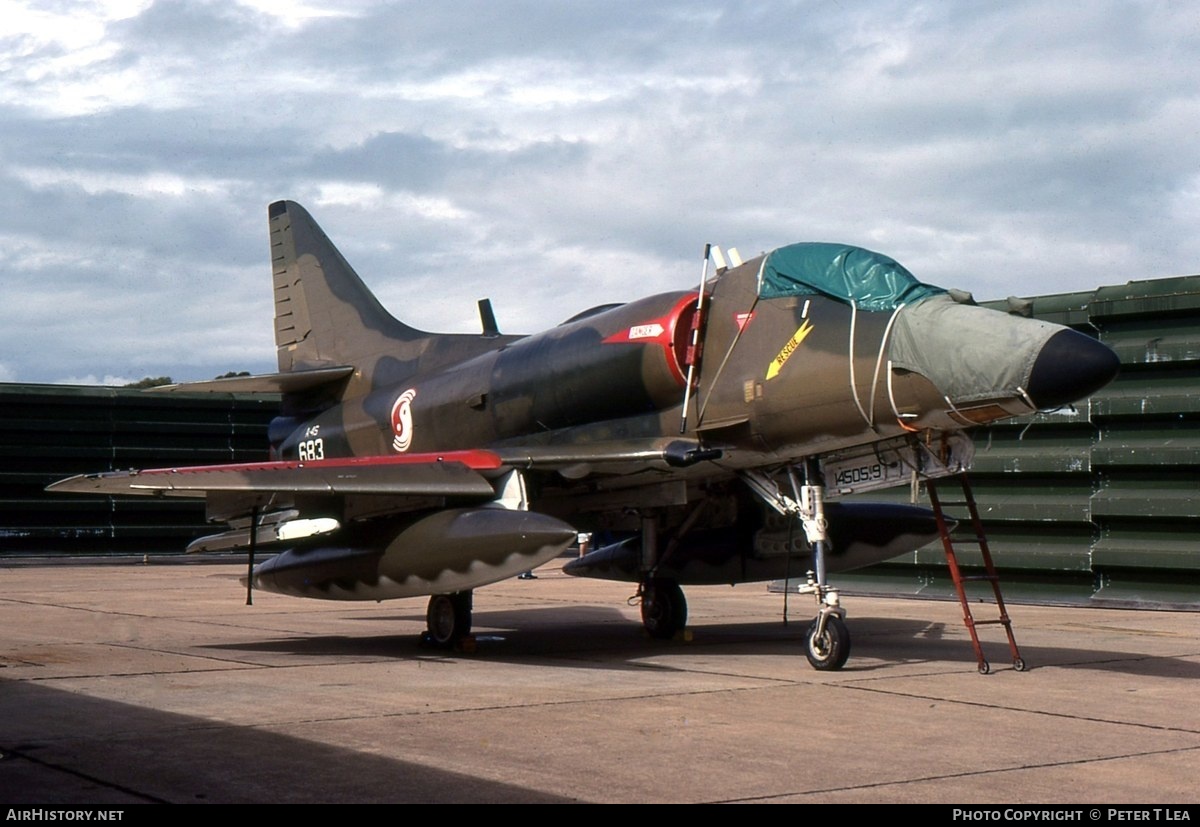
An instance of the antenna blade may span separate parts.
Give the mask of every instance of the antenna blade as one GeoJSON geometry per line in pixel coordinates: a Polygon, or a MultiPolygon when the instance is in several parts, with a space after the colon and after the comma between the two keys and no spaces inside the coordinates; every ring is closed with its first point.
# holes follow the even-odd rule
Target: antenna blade
{"type": "Polygon", "coordinates": [[[482,335],[489,338],[499,336],[500,334],[491,303],[489,298],[484,298],[477,301],[482,328],[482,335]]]}

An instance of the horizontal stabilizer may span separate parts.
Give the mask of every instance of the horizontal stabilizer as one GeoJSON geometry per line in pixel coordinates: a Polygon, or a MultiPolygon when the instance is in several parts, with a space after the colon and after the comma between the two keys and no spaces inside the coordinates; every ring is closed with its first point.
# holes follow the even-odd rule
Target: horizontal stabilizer
{"type": "Polygon", "coordinates": [[[164,385],[148,389],[154,392],[238,393],[296,393],[345,379],[354,373],[355,368],[351,366],[333,367],[280,373],[227,377],[212,380],[164,385]]]}

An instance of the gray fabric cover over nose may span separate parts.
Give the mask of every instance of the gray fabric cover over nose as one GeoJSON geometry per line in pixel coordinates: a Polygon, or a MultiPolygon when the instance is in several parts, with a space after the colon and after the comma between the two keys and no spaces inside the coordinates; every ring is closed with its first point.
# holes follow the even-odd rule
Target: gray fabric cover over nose
{"type": "Polygon", "coordinates": [[[948,295],[937,295],[901,308],[889,344],[889,355],[894,367],[917,372],[930,380],[956,405],[1005,396],[1024,396],[1033,366],[1042,348],[1050,337],[1066,328],[1053,323],[1018,317],[982,307],[955,303],[948,295]]]}

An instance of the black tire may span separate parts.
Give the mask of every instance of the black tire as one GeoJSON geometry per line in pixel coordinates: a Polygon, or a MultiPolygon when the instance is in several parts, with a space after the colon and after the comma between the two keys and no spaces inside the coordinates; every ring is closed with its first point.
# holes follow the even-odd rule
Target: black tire
{"type": "Polygon", "coordinates": [[[810,665],[815,669],[824,671],[841,669],[845,665],[850,653],[851,644],[849,632],[843,621],[835,615],[831,615],[827,620],[824,634],[818,639],[817,632],[819,623],[815,618],[805,635],[805,652],[810,665]]]}
{"type": "Polygon", "coordinates": [[[444,648],[453,647],[470,634],[472,621],[472,593],[467,591],[451,594],[431,595],[427,610],[427,629],[424,638],[431,645],[444,648]]]}
{"type": "Polygon", "coordinates": [[[641,602],[641,611],[644,627],[650,636],[657,639],[671,639],[685,627],[687,618],[687,605],[683,592],[678,583],[672,580],[651,580],[643,586],[641,602]]]}

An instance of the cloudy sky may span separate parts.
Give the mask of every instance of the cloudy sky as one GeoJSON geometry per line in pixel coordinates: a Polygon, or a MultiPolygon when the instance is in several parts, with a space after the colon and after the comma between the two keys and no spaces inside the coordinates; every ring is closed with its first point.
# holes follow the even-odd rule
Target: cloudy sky
{"type": "Polygon", "coordinates": [[[283,197],[303,203],[395,315],[426,330],[476,331],[475,299],[491,296],[503,332],[534,332],[591,305],[694,285],[705,241],[739,248],[745,256],[800,240],[843,241],[891,254],[925,281],[972,290],[979,299],[1085,290],[1106,284],[1200,272],[1200,12],[1187,2],[672,2],[283,2],[87,2],[0,2],[0,382],[113,382],[157,375],[200,380],[230,370],[273,371],[266,206],[283,197]]]}

